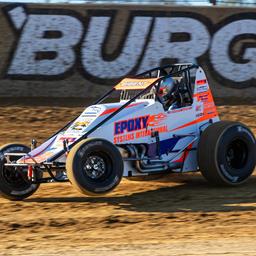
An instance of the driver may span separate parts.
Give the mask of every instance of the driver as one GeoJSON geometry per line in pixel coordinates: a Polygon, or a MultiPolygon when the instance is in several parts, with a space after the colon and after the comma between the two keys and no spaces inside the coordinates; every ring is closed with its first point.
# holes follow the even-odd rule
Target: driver
{"type": "Polygon", "coordinates": [[[158,91],[158,95],[162,103],[165,110],[169,109],[170,106],[174,103],[176,98],[174,94],[175,89],[176,85],[175,81],[170,77],[164,79],[160,82],[160,86],[158,91]]]}

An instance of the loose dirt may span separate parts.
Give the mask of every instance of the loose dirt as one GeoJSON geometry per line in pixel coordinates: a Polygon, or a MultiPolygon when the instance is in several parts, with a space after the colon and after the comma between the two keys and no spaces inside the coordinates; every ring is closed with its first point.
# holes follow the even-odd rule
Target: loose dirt
{"type": "MultiPolygon", "coordinates": [[[[256,255],[256,176],[252,177],[248,183],[237,188],[218,188],[209,186],[200,174],[175,174],[153,181],[132,181],[124,179],[118,188],[112,193],[106,196],[97,198],[86,197],[74,190],[70,184],[52,184],[42,185],[36,194],[21,202],[11,202],[0,198],[0,255],[109,255],[113,256],[134,255],[256,255]]],[[[1,107],[0,122],[0,144],[16,141],[29,144],[31,138],[36,138],[40,143],[80,112],[82,108],[26,106],[8,107],[1,107]]],[[[218,106],[222,119],[235,120],[247,123],[256,135],[256,105],[252,106],[239,105],[241,106],[218,106]]]]}

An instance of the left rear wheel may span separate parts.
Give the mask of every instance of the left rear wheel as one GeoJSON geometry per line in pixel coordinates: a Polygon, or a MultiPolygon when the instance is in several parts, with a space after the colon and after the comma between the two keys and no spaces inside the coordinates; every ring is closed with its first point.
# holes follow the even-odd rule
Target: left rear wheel
{"type": "MultiPolygon", "coordinates": [[[[28,181],[26,177],[26,173],[22,167],[13,167],[5,166],[6,161],[4,155],[6,153],[26,153],[30,152],[30,148],[24,145],[17,143],[13,143],[11,144],[6,144],[0,148],[0,193],[3,197],[7,199],[16,201],[21,200],[28,197],[34,193],[35,193],[39,186],[39,184],[32,184],[28,181]]],[[[10,160],[13,161],[18,160],[21,156],[10,156],[10,160]]]]}

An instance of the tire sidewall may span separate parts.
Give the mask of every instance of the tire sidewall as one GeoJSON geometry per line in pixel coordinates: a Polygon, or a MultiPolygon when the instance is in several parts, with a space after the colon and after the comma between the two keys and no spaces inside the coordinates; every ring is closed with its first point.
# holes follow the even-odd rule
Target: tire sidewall
{"type": "Polygon", "coordinates": [[[215,150],[215,155],[216,165],[219,175],[224,182],[231,185],[236,185],[240,184],[244,182],[249,178],[252,173],[254,169],[255,163],[255,139],[253,135],[247,127],[241,124],[233,124],[225,129],[219,138],[215,150]],[[227,149],[231,142],[237,139],[242,141],[246,144],[247,148],[247,157],[245,165],[239,169],[235,169],[229,166],[226,159],[226,155],[227,149]]]}
{"type": "Polygon", "coordinates": [[[121,155],[118,149],[113,144],[108,141],[101,139],[91,139],[81,144],[76,150],[73,160],[72,167],[73,171],[73,175],[78,185],[82,191],[87,190],[85,191],[94,194],[101,194],[106,193],[114,189],[120,182],[123,175],[123,163],[121,155]],[[99,155],[101,154],[105,156],[104,160],[108,159],[106,169],[107,167],[107,173],[105,178],[103,179],[92,180],[90,177],[88,177],[83,169],[84,164],[89,155],[94,154],[99,155]]]}

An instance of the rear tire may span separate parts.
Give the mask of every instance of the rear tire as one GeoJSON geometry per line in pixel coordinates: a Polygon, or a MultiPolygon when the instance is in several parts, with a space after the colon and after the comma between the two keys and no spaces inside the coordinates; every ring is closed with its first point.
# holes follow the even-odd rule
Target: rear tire
{"type": "Polygon", "coordinates": [[[256,160],[256,144],[254,135],[247,126],[238,122],[225,121],[221,121],[211,125],[202,133],[198,147],[198,162],[199,168],[203,176],[211,183],[217,185],[224,185],[235,186],[244,183],[250,176],[255,168],[256,160]]]}
{"type": "Polygon", "coordinates": [[[115,188],[120,182],[122,178],[123,174],[123,162],[122,157],[119,151],[115,145],[106,140],[102,139],[93,138],[91,139],[87,139],[80,142],[72,148],[68,155],[66,163],[67,176],[74,187],[84,194],[91,195],[101,195],[109,192],[115,188]]]}
{"type": "MultiPolygon", "coordinates": [[[[4,155],[6,153],[26,153],[30,152],[30,148],[24,145],[17,143],[7,144],[0,148],[0,194],[5,198],[11,200],[18,201],[28,197],[34,193],[35,193],[39,186],[39,184],[32,184],[27,180],[25,180],[17,170],[17,168],[20,168],[22,172],[22,167],[4,167],[5,160],[4,155]]],[[[17,160],[22,157],[17,157],[11,156],[10,159],[12,161],[17,160]]]]}

